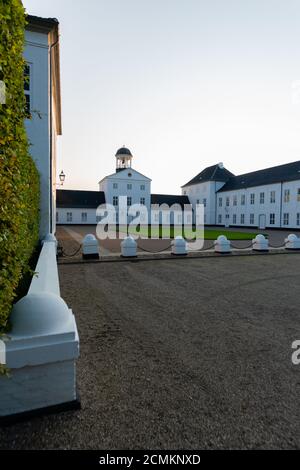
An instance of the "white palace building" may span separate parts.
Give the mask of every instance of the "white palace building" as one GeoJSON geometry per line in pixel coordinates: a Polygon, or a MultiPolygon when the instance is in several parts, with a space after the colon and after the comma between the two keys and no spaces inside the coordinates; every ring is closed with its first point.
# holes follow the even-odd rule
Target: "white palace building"
{"type": "MultiPolygon", "coordinates": [[[[228,227],[277,228],[291,228],[300,229],[300,161],[236,176],[225,168],[221,162],[205,169],[182,187],[182,195],[151,194],[151,180],[132,168],[132,155],[129,149],[123,147],[116,152],[116,172],[102,179],[99,183],[99,191],[57,190],[56,224],[95,224],[100,220],[96,213],[97,207],[101,204],[108,203],[118,208],[121,198],[126,198],[127,207],[137,204],[145,205],[150,214],[150,208],[153,204],[170,206],[177,204],[181,209],[188,207],[192,210],[191,214],[195,214],[196,204],[204,204],[204,224],[209,225],[215,225],[228,227]]],[[[174,215],[168,222],[181,223],[182,219],[180,215],[174,215]]],[[[162,217],[160,213],[151,223],[162,223],[162,217]]],[[[134,217],[126,219],[130,221],[134,217]]]]}

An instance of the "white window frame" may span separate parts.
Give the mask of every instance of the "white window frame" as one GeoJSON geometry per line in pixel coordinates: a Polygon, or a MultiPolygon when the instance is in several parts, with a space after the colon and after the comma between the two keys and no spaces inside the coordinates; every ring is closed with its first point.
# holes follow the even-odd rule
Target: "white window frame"
{"type": "Polygon", "coordinates": [[[276,202],[276,191],[272,190],[270,193],[270,203],[273,204],[276,202]]]}
{"type": "Polygon", "coordinates": [[[269,222],[270,225],[275,225],[275,221],[276,219],[275,220],[275,216],[276,218],[275,213],[270,213],[269,222]]]}
{"type": "Polygon", "coordinates": [[[290,189],[285,189],[284,192],[284,203],[289,203],[290,201],[290,189]]]}

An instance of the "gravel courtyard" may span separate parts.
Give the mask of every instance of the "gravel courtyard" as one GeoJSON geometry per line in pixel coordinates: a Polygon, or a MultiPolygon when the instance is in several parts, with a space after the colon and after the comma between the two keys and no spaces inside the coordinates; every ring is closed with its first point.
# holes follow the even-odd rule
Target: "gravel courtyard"
{"type": "Polygon", "coordinates": [[[300,448],[300,367],[291,363],[291,343],[300,337],[300,254],[272,255],[222,258],[105,262],[59,266],[62,295],[75,313],[81,341],[81,354],[78,364],[78,385],[83,409],[51,416],[36,418],[31,421],[0,429],[0,448],[46,449],[126,449],[149,448],[159,449],[248,448],[300,448]]]}

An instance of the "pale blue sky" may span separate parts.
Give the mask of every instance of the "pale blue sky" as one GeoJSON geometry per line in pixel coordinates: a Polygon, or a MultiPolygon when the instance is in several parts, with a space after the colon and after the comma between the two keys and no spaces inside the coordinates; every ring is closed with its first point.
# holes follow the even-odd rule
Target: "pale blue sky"
{"type": "Polygon", "coordinates": [[[67,175],[65,189],[98,189],[98,181],[115,170],[115,151],[124,144],[130,148],[134,156],[133,165],[135,169],[152,178],[152,192],[180,193],[180,187],[206,166],[222,161],[227,168],[236,174],[300,159],[300,4],[298,0],[107,0],[22,0],[29,14],[57,17],[61,24],[61,53],[63,133],[59,147],[59,171],[62,167],[67,175]]]}

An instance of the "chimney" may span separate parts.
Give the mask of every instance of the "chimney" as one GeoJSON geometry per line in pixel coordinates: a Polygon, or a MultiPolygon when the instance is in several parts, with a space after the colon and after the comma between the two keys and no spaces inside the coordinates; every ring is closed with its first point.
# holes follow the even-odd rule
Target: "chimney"
{"type": "Polygon", "coordinates": [[[224,168],[223,162],[219,162],[221,163],[218,163],[219,168],[222,169],[224,168]]]}

